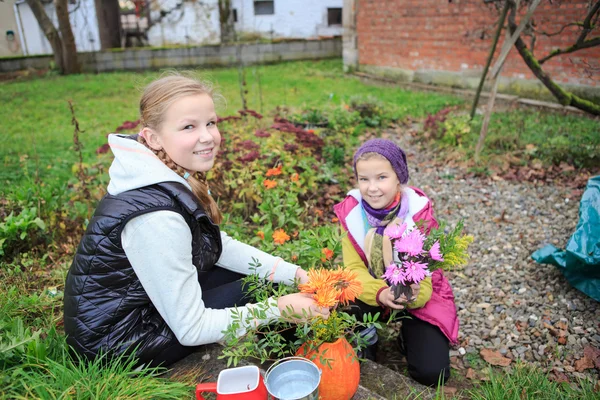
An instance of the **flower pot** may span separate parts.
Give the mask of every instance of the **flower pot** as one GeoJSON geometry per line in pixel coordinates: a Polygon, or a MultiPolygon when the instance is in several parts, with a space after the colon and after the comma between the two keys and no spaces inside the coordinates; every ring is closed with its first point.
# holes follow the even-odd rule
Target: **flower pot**
{"type": "Polygon", "coordinates": [[[354,350],[345,338],[342,337],[332,343],[324,343],[320,345],[318,349],[311,349],[304,345],[299,348],[296,355],[305,357],[313,361],[322,371],[321,381],[319,387],[320,400],[349,400],[356,392],[358,388],[360,377],[360,366],[354,350]]]}

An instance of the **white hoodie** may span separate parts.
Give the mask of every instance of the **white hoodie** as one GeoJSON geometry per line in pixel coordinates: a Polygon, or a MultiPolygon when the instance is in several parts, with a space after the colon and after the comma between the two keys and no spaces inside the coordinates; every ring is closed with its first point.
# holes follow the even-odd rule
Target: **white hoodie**
{"type": "MultiPolygon", "coordinates": [[[[216,342],[224,338],[223,332],[231,322],[233,309],[207,309],[202,300],[202,291],[198,281],[196,268],[192,263],[192,236],[189,227],[182,216],[175,212],[162,210],[145,214],[132,219],[124,227],[121,238],[124,251],[134,270],[150,299],[182,345],[193,346],[216,342]]],[[[115,158],[109,170],[110,182],[107,189],[111,195],[167,181],[178,182],[191,189],[187,181],[170,169],[143,145],[122,135],[110,134],[108,141],[115,158]]],[[[217,263],[220,267],[246,275],[251,273],[249,263],[256,257],[262,266],[256,270],[260,276],[272,276],[273,282],[292,283],[298,266],[294,265],[233,239],[225,233],[221,232],[223,251],[217,263]]],[[[277,317],[280,313],[275,300],[269,298],[267,319],[257,321],[262,324],[277,317]]],[[[247,305],[236,309],[245,317],[254,305],[247,305]]],[[[245,331],[242,327],[237,334],[242,335],[245,331]]]]}

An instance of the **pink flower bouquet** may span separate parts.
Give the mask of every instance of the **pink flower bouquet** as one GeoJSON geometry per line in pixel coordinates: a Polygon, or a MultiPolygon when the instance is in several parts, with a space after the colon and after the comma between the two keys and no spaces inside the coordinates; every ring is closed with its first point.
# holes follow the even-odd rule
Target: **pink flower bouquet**
{"type": "Polygon", "coordinates": [[[449,269],[464,265],[468,262],[467,247],[473,241],[473,237],[469,235],[462,235],[463,226],[462,221],[448,233],[444,233],[444,226],[432,230],[428,236],[424,235],[417,226],[408,231],[406,224],[387,227],[383,234],[391,239],[392,245],[393,260],[387,267],[383,276],[393,290],[396,299],[403,295],[409,300],[412,296],[411,284],[418,283],[438,268],[449,269]]]}

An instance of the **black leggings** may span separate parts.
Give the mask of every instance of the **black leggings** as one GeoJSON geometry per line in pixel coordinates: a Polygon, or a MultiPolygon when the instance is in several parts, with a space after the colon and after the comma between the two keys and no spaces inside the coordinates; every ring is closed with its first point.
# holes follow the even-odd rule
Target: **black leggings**
{"type": "MultiPolygon", "coordinates": [[[[252,301],[244,294],[241,279],[245,276],[216,266],[213,269],[200,275],[198,280],[202,289],[202,298],[206,308],[223,309],[229,307],[242,306],[252,301]]],[[[200,349],[202,346],[183,346],[175,339],[172,344],[164,350],[150,362],[150,366],[161,366],[165,367],[175,362],[200,349]]]]}
{"type": "MultiPolygon", "coordinates": [[[[401,318],[402,324],[400,337],[397,339],[405,349],[409,375],[422,385],[433,386],[445,383],[450,377],[449,341],[439,328],[405,312],[406,318],[401,318]]],[[[384,310],[380,307],[374,307],[357,300],[351,307],[351,313],[356,315],[358,320],[362,320],[362,315],[368,313],[374,314],[380,312],[383,316],[384,310]]]]}

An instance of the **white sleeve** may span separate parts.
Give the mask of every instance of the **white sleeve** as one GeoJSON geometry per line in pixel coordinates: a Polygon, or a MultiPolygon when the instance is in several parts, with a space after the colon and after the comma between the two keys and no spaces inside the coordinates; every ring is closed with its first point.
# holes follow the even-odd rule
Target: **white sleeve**
{"type": "Polygon", "coordinates": [[[258,260],[260,267],[256,269],[256,273],[261,277],[265,277],[275,282],[289,284],[293,283],[298,266],[285,261],[247,244],[241,242],[232,238],[221,230],[221,235],[223,250],[217,264],[223,268],[243,274],[248,275],[252,273],[250,263],[253,263],[253,258],[258,260]]]}
{"type": "MultiPolygon", "coordinates": [[[[182,216],[173,211],[157,211],[133,218],[124,227],[121,237],[123,248],[127,257],[149,298],[182,345],[192,346],[216,342],[224,338],[223,332],[231,324],[233,308],[215,309],[206,308],[202,299],[202,292],[198,279],[196,267],[192,263],[192,237],[189,227],[182,216]]],[[[269,299],[265,305],[267,309],[266,318],[253,323],[266,323],[280,316],[275,299],[269,299]]],[[[255,305],[237,307],[244,320],[255,305]]],[[[246,332],[242,327],[237,331],[240,336],[246,332]]]]}

